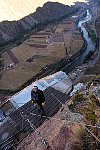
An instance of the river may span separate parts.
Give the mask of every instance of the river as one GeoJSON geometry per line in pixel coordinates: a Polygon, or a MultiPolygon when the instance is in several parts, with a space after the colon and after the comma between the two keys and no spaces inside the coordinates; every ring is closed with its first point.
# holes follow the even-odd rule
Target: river
{"type": "Polygon", "coordinates": [[[76,57],[76,59],[72,60],[72,62],[65,67],[64,67],[63,71],[65,71],[67,73],[71,72],[73,70],[80,65],[82,65],[83,64],[86,57],[89,53],[91,51],[95,51],[95,44],[94,43],[89,36],[87,31],[84,25],[85,23],[92,19],[92,17],[89,11],[90,10],[87,10],[87,14],[86,18],[82,19],[84,20],[79,21],[78,26],[78,28],[81,28],[81,32],[83,32],[83,36],[87,43],[87,46],[83,53],[82,52],[80,56],[76,57]]]}

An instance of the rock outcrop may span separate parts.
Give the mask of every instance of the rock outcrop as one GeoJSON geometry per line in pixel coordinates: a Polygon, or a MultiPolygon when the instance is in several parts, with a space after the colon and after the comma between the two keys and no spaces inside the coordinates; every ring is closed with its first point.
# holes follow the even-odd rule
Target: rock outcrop
{"type": "Polygon", "coordinates": [[[40,21],[41,22],[46,20],[50,20],[59,18],[71,12],[71,7],[69,6],[67,6],[57,2],[53,3],[54,2],[48,2],[44,4],[42,8],[41,7],[37,8],[36,12],[33,14],[34,18],[40,21]]]}
{"type": "Polygon", "coordinates": [[[100,0],[90,0],[90,7],[92,14],[93,19],[95,22],[95,27],[97,32],[97,36],[100,37],[100,0]]]}

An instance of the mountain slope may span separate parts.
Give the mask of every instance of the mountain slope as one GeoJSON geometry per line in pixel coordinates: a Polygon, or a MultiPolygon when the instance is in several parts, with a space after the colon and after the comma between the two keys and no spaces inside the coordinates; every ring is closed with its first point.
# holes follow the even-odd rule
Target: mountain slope
{"type": "Polygon", "coordinates": [[[43,22],[47,20],[52,20],[56,18],[59,18],[65,15],[67,15],[72,12],[72,10],[75,8],[68,6],[67,6],[57,2],[56,3],[52,2],[48,2],[44,4],[42,8],[41,7],[37,8],[36,12],[31,14],[30,15],[23,18],[17,21],[4,21],[0,23],[0,44],[2,44],[10,40],[12,40],[18,36],[26,30],[32,29],[30,28],[36,23],[43,22]]]}
{"type": "Polygon", "coordinates": [[[71,7],[69,6],[67,6],[57,2],[53,3],[54,2],[48,2],[44,4],[42,8],[40,7],[38,7],[36,11],[33,15],[35,19],[38,19],[39,21],[50,20],[55,19],[53,18],[58,18],[65,15],[66,14],[68,14],[68,12],[71,12],[71,7]]]}
{"type": "Polygon", "coordinates": [[[97,32],[97,36],[100,37],[100,0],[90,0],[90,7],[92,14],[93,19],[95,22],[95,27],[97,32]]]}

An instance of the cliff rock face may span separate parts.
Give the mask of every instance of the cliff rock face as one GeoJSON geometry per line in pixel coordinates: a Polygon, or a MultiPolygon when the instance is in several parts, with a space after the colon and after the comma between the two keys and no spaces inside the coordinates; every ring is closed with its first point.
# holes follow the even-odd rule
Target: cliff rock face
{"type": "Polygon", "coordinates": [[[95,19],[100,16],[100,1],[98,0],[91,0],[89,1],[90,5],[90,8],[92,12],[93,16],[94,20],[95,19]]]}
{"type": "Polygon", "coordinates": [[[37,8],[36,12],[25,17],[20,20],[16,21],[4,21],[0,23],[0,44],[2,44],[6,42],[14,39],[15,38],[24,31],[27,30],[31,29],[32,26],[36,23],[36,24],[40,22],[46,21],[47,20],[51,20],[57,18],[58,18],[65,15],[70,13],[71,11],[71,7],[67,6],[57,2],[56,3],[52,2],[47,2],[47,4],[46,2],[42,8],[41,7],[37,8]]]}
{"type": "Polygon", "coordinates": [[[100,0],[95,0],[99,6],[100,6],[100,0]]]}
{"type": "Polygon", "coordinates": [[[39,22],[37,21],[33,18],[29,16],[27,17],[26,17],[18,21],[4,21],[0,23],[0,44],[2,44],[8,41],[12,40],[18,36],[20,35],[18,34],[20,34],[24,31],[28,29],[32,29],[31,28],[34,24],[35,23],[39,22]]]}
{"type": "Polygon", "coordinates": [[[97,36],[100,37],[100,0],[90,0],[90,8],[92,12],[93,19],[95,20],[95,25],[97,33],[97,36]]]}
{"type": "Polygon", "coordinates": [[[8,41],[14,38],[15,37],[17,36],[15,35],[19,35],[17,34],[21,31],[22,27],[23,26],[19,23],[21,22],[12,21],[14,22],[3,21],[5,22],[0,23],[0,36],[1,34],[0,39],[0,44],[5,41],[8,41]]]}
{"type": "Polygon", "coordinates": [[[41,7],[37,8],[36,12],[33,14],[34,18],[39,20],[40,21],[50,20],[64,16],[66,14],[70,13],[71,11],[71,10],[70,6],[68,6],[61,4],[57,2],[53,3],[54,2],[48,2],[44,4],[42,8],[41,7]]]}

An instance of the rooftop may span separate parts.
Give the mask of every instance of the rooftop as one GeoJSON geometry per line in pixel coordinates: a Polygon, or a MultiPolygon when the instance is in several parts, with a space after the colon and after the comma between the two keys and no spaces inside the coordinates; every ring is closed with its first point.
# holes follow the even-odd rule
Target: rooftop
{"type": "Polygon", "coordinates": [[[43,91],[45,96],[46,102],[44,106],[44,108],[47,118],[46,117],[41,118],[40,114],[36,108],[35,108],[31,102],[32,101],[27,102],[26,104],[12,112],[9,117],[10,117],[7,122],[3,124],[4,125],[0,127],[2,129],[0,135],[0,140],[1,146],[0,144],[0,148],[1,150],[3,146],[6,147],[11,144],[11,145],[21,140],[25,137],[30,133],[33,131],[33,130],[27,120],[28,118],[32,124],[37,128],[38,127],[49,117],[50,117],[57,113],[58,111],[61,107],[62,106],[61,103],[63,104],[64,103],[67,101],[68,97],[67,95],[58,91],[51,87],[49,87],[43,91]],[[3,145],[1,144],[5,141],[6,141],[3,145]],[[8,127],[9,125],[9,129],[8,131],[8,127]],[[7,135],[5,138],[5,134],[7,135]],[[20,132],[23,131],[24,129],[24,132],[20,132]],[[10,144],[8,144],[9,142],[10,144]]]}
{"type": "Polygon", "coordinates": [[[13,105],[17,108],[23,106],[23,105],[31,100],[31,91],[34,85],[38,87],[39,89],[43,91],[47,89],[49,87],[55,88],[54,89],[66,94],[69,93],[72,87],[72,84],[70,80],[66,74],[64,72],[60,71],[54,74],[41,79],[35,82],[34,82],[29,86],[24,89],[18,93],[14,95],[14,96],[9,99],[10,102],[14,104],[13,105]]]}

